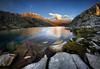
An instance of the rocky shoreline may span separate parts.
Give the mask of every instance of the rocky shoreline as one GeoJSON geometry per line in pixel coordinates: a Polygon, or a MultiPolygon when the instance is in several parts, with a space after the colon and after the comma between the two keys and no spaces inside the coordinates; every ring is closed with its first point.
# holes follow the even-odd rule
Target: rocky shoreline
{"type": "Polygon", "coordinates": [[[57,40],[57,41],[52,44],[45,49],[43,47],[39,46],[33,47],[36,45],[29,46],[28,47],[25,43],[19,46],[17,46],[16,50],[13,52],[13,55],[11,54],[9,53],[1,54],[0,59],[0,65],[1,69],[68,69],[66,68],[75,69],[99,69],[100,63],[100,54],[99,50],[97,46],[89,46],[89,42],[91,41],[86,41],[88,40],[81,38],[77,38],[79,39],[74,40],[76,39],[70,40],[66,43],[62,41],[57,40]],[[63,43],[63,46],[59,47],[59,45],[62,45],[63,43]],[[15,55],[17,56],[12,56],[15,55]],[[10,56],[8,57],[5,56],[10,56]]]}

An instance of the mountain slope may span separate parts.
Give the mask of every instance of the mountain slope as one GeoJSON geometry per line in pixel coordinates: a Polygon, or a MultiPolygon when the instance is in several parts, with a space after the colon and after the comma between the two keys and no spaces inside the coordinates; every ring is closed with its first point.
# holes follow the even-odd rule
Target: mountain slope
{"type": "Polygon", "coordinates": [[[52,22],[53,21],[49,21],[51,20],[45,18],[38,14],[34,13],[22,13],[24,14],[19,14],[23,17],[27,19],[25,20],[31,20],[34,24],[35,25],[38,27],[39,26],[54,26],[52,22]],[[39,22],[40,25],[38,25],[39,22]]]}
{"type": "Polygon", "coordinates": [[[63,26],[69,24],[71,21],[72,20],[68,18],[64,19],[66,18],[59,19],[61,20],[57,19],[49,19],[45,18],[38,14],[34,13],[24,13],[20,15],[23,17],[28,17],[32,19],[34,23],[34,19],[38,19],[43,21],[46,22],[47,22],[47,23],[40,23],[42,24],[46,24],[49,23],[48,24],[52,25],[53,26],[63,26]]]}
{"type": "Polygon", "coordinates": [[[0,12],[0,30],[4,30],[13,29],[25,28],[34,27],[39,27],[48,26],[52,26],[52,25],[45,21],[38,18],[24,17],[19,14],[12,13],[1,11],[0,12]]]}
{"type": "Polygon", "coordinates": [[[100,3],[95,3],[97,4],[93,6],[87,10],[81,13],[81,14],[74,18],[72,22],[69,26],[73,28],[100,28],[100,3]]]}

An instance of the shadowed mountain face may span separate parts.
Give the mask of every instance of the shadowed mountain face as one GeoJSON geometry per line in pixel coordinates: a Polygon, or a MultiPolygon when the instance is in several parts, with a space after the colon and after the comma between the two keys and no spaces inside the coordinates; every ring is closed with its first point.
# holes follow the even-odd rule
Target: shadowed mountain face
{"type": "Polygon", "coordinates": [[[59,20],[53,21],[49,19],[47,19],[35,13],[26,13],[20,14],[12,13],[8,12],[0,11],[0,30],[15,29],[24,28],[37,27],[41,27],[56,26],[60,26],[70,23],[71,20],[66,19],[68,20],[59,20]]]}
{"type": "Polygon", "coordinates": [[[42,20],[38,18],[24,17],[21,16],[21,15],[13,13],[6,12],[0,11],[0,30],[14,29],[25,28],[35,27],[39,26],[37,27],[46,26],[53,26],[47,22],[42,20]]]}
{"type": "Polygon", "coordinates": [[[73,28],[100,28],[100,3],[97,3],[97,4],[93,6],[87,10],[81,13],[81,14],[74,18],[72,22],[69,26],[73,28]]]}

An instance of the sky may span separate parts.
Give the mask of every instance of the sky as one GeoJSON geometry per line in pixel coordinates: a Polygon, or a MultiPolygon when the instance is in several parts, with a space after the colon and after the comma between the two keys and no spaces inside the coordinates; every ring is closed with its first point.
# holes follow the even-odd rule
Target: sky
{"type": "Polygon", "coordinates": [[[74,18],[75,17],[85,10],[92,6],[97,2],[100,2],[100,0],[0,0],[0,10],[3,11],[7,11],[17,13],[23,13],[30,12],[40,14],[40,15],[48,18],[51,16],[47,13],[55,13],[63,15],[67,15],[71,18],[74,18]]]}

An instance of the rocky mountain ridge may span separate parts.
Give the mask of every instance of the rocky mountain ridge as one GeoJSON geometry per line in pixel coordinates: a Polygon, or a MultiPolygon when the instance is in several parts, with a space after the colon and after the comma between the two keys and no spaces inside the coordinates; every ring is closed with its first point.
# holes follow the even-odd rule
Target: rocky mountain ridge
{"type": "Polygon", "coordinates": [[[14,29],[27,28],[35,27],[48,26],[53,26],[47,22],[37,18],[32,18],[31,20],[31,17],[23,17],[19,14],[12,13],[8,12],[0,11],[0,30],[5,30],[14,29]]]}
{"type": "Polygon", "coordinates": [[[45,18],[38,14],[34,13],[25,13],[21,14],[13,13],[2,11],[0,11],[0,30],[4,30],[15,29],[25,28],[38,27],[47,27],[51,26],[49,27],[56,26],[63,26],[71,22],[71,20],[57,20],[53,21],[49,19],[45,18]]]}
{"type": "Polygon", "coordinates": [[[74,18],[69,26],[69,27],[76,28],[100,28],[100,3],[96,3],[95,5],[83,12],[79,15],[74,18]]]}

